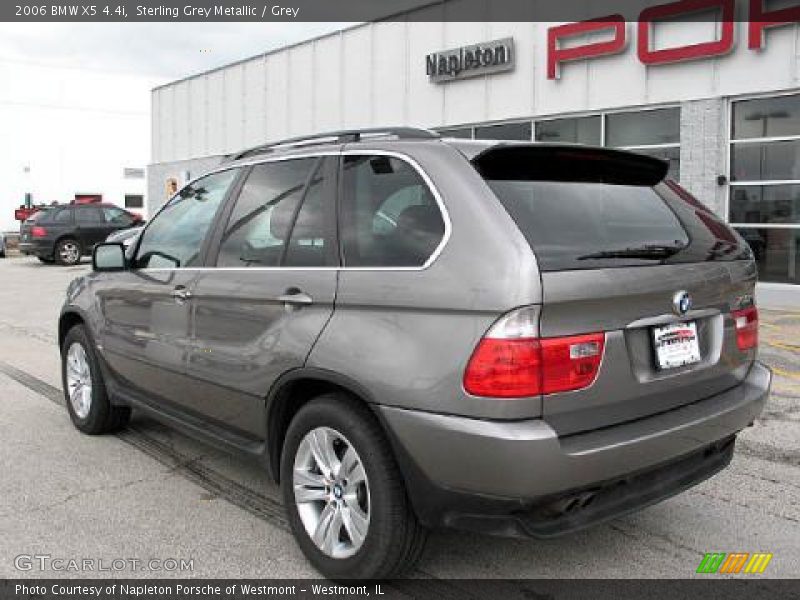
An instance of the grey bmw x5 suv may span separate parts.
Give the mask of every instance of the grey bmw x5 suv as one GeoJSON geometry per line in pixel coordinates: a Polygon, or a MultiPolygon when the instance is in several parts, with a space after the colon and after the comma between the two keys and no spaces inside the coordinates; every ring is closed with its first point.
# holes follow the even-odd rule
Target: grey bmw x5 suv
{"type": "Polygon", "coordinates": [[[97,434],[123,427],[134,408],[212,442],[257,458],[281,486],[289,522],[301,548],[318,571],[331,578],[389,577],[411,567],[421,553],[428,528],[443,526],[546,539],[647,506],[689,488],[724,468],[732,458],[735,436],[758,416],[770,391],[771,372],[756,360],[758,317],[753,301],[756,267],[747,242],[676,183],[666,179],[667,165],[654,158],[608,149],[577,146],[442,139],[427,130],[387,129],[340,132],[247,150],[186,186],[162,208],[132,245],[98,244],[91,272],[70,284],[58,327],[65,395],[72,422],[84,433],[97,434]]]}

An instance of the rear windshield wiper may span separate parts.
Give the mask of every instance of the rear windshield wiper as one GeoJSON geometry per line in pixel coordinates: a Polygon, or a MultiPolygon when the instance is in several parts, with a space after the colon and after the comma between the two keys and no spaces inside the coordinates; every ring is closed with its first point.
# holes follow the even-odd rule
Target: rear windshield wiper
{"type": "Polygon", "coordinates": [[[601,251],[594,253],[578,256],[576,260],[606,259],[623,258],[642,259],[652,259],[654,260],[667,258],[687,247],[683,244],[647,244],[639,246],[629,247],[619,249],[601,251]]]}

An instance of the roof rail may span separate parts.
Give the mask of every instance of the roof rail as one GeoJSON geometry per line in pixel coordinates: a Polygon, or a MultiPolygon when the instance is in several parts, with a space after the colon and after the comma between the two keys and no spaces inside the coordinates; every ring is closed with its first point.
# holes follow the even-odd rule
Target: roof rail
{"type": "Polygon", "coordinates": [[[266,153],[279,148],[316,144],[333,143],[341,144],[361,141],[362,137],[372,137],[393,136],[398,139],[436,139],[441,136],[437,133],[428,129],[409,127],[381,127],[373,128],[342,130],[311,135],[294,137],[251,148],[228,156],[228,160],[237,160],[251,156],[266,153]]]}

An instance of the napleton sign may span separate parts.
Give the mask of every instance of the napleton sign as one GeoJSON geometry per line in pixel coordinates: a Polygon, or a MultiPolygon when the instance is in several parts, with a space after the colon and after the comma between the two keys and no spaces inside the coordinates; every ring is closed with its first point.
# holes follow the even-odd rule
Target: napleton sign
{"type": "MultiPolygon", "coordinates": [[[[653,66],[709,58],[728,54],[734,49],[736,0],[680,0],[675,2],[649,7],[642,10],[635,24],[637,39],[636,49],[638,58],[644,65],[653,66]],[[653,49],[652,32],[658,22],[691,17],[711,11],[721,15],[719,38],[708,41],[659,49],[653,49]]],[[[588,59],[617,54],[624,51],[628,43],[628,25],[620,14],[614,14],[593,19],[553,27],[548,30],[547,49],[547,77],[552,80],[560,78],[560,66],[565,62],[588,59]],[[611,39],[579,45],[566,45],[568,40],[589,34],[600,35],[608,33],[611,39]]],[[[765,31],[770,28],[800,22],[800,5],[768,11],[765,7],[766,0],[748,0],[748,49],[758,51],[766,47],[765,31]]]]}
{"type": "Polygon", "coordinates": [[[514,50],[512,37],[501,39],[432,53],[426,56],[426,72],[431,81],[437,83],[512,70],[514,66],[514,50]]]}

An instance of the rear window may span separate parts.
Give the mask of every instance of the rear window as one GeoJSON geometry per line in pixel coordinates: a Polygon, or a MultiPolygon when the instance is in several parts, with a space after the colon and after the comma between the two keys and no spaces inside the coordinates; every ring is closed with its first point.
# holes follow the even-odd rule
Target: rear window
{"type": "Polygon", "coordinates": [[[491,149],[472,161],[525,237],[535,254],[541,270],[552,271],[633,266],[745,258],[750,255],[745,243],[726,225],[676,183],[663,181],[667,166],[656,159],[619,152],[586,148],[557,149],[552,147],[511,146],[491,149]]]}

